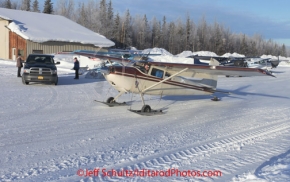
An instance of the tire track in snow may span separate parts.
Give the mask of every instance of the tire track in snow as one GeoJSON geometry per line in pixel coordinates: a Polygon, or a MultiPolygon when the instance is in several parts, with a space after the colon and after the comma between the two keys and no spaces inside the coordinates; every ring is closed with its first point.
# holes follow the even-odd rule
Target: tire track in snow
{"type": "MultiPolygon", "coordinates": [[[[284,134],[282,133],[290,129],[290,127],[286,120],[281,120],[281,121],[256,128],[249,131],[221,137],[213,140],[208,141],[200,145],[196,144],[194,145],[190,145],[170,151],[155,155],[153,155],[126,163],[114,165],[103,165],[103,168],[109,169],[113,169],[118,171],[123,170],[139,170],[143,169],[152,170],[163,170],[171,168],[181,168],[189,164],[187,162],[196,163],[201,160],[210,156],[220,154],[227,156],[227,151],[239,151],[243,147],[268,139],[274,136],[284,134]]],[[[101,153],[99,156],[91,157],[83,157],[79,159],[74,158],[70,160],[65,160],[51,164],[51,166],[30,168],[30,171],[22,171],[18,174],[11,175],[7,175],[0,177],[0,181],[5,180],[26,179],[23,181],[38,181],[38,179],[47,179],[47,181],[97,181],[130,181],[140,179],[141,181],[145,179],[148,180],[149,178],[144,178],[112,177],[112,178],[97,176],[93,178],[84,178],[80,177],[75,174],[79,167],[77,166],[82,166],[90,161],[97,161],[102,158],[101,153]],[[72,171],[76,172],[73,174],[70,172],[72,171]]],[[[273,151],[269,150],[265,151],[259,151],[254,158],[254,156],[250,156],[244,159],[238,159],[239,163],[227,164],[223,166],[218,166],[211,168],[221,170],[225,175],[230,174],[234,171],[244,166],[252,164],[259,160],[263,160],[269,156],[269,154],[274,154],[281,149],[278,148],[273,151]]],[[[87,165],[87,169],[94,169],[95,167],[99,168],[102,166],[95,166],[91,168],[87,165]]],[[[204,181],[212,180],[212,178],[207,178],[203,179],[197,178],[204,181]]],[[[220,160],[218,157],[215,162],[220,160]]],[[[237,158],[235,155],[231,158],[237,158]]],[[[179,180],[184,180],[184,178],[180,178],[179,180]]]]}
{"type": "MultiPolygon", "coordinates": [[[[144,169],[155,170],[162,170],[172,168],[181,167],[186,165],[187,161],[194,161],[212,154],[216,154],[221,152],[225,152],[233,150],[240,150],[241,146],[249,145],[251,144],[271,137],[279,132],[284,131],[290,129],[289,124],[284,121],[280,121],[279,124],[275,123],[268,126],[264,126],[258,129],[255,129],[251,131],[233,135],[234,136],[224,137],[220,138],[220,140],[216,139],[216,141],[208,142],[202,145],[190,147],[185,147],[187,148],[177,150],[171,153],[166,154],[161,157],[154,157],[150,159],[150,157],[146,157],[145,160],[137,160],[129,163],[132,164],[121,166],[108,166],[105,168],[110,169],[110,167],[118,171],[127,170],[140,170],[144,169]]],[[[267,152],[260,151],[255,158],[251,158],[243,160],[243,164],[236,164],[236,168],[231,165],[221,167],[221,168],[225,174],[230,173],[240,167],[244,165],[249,165],[262,158],[264,158],[271,154],[271,151],[265,151],[267,152]]],[[[128,178],[122,177],[105,177],[103,180],[105,181],[128,180],[128,178]]]]}
{"type": "MultiPolygon", "coordinates": [[[[49,126],[54,127],[50,125],[52,124],[50,123],[45,124],[43,123],[38,123],[40,124],[35,124],[27,126],[26,125],[19,128],[19,127],[14,129],[15,133],[14,138],[9,138],[1,137],[0,140],[0,148],[3,147],[13,146],[22,145],[26,145],[32,143],[39,142],[48,141],[59,138],[65,139],[63,138],[71,138],[72,135],[77,136],[83,136],[83,135],[88,133],[89,130],[86,128],[81,131],[71,131],[58,133],[57,135],[52,135],[44,138],[33,138],[33,140],[25,141],[22,140],[26,138],[21,135],[24,134],[29,135],[36,136],[47,130],[48,125],[49,126]],[[29,134],[25,133],[25,129],[29,129],[29,134]]],[[[123,113],[118,113],[118,115],[109,115],[108,113],[107,117],[101,117],[103,118],[98,120],[99,122],[103,121],[107,122],[111,121],[115,121],[119,119],[119,117],[124,117],[129,114],[127,113],[121,112],[123,113]]],[[[79,127],[79,123],[71,123],[70,125],[75,127],[75,128],[79,127]]],[[[88,116],[84,121],[88,120],[94,122],[94,117],[89,118],[88,116]]],[[[1,133],[0,136],[2,135],[1,133]]]]}
{"type": "MultiPolygon", "coordinates": [[[[51,96],[46,100],[43,102],[41,102],[41,105],[35,106],[30,104],[29,102],[28,106],[24,106],[26,105],[22,103],[19,104],[27,108],[25,111],[25,113],[21,114],[13,115],[11,118],[11,116],[8,118],[6,118],[10,120],[8,121],[12,121],[17,119],[21,119],[25,118],[25,117],[38,112],[45,109],[47,107],[52,103],[54,102],[56,98],[58,93],[57,92],[55,88],[52,87],[54,86],[48,86],[49,90],[51,96]],[[31,107],[32,106],[34,107],[31,107]]],[[[29,97],[33,97],[33,96],[39,94],[36,92],[35,94],[35,91],[33,87],[33,85],[24,85],[31,88],[29,88],[29,97]],[[30,95],[31,93],[35,95],[30,95]]],[[[39,99],[46,98],[48,97],[35,96],[36,100],[39,99]]],[[[24,95],[24,97],[28,97],[26,96],[24,95]]],[[[30,101],[26,101],[24,102],[28,102],[30,101]]],[[[39,103],[38,101],[37,103],[39,103]]]]}
{"type": "MultiPolygon", "coordinates": [[[[50,127],[53,127],[51,122],[35,122],[28,125],[23,125],[15,127],[11,127],[10,133],[14,133],[15,138],[5,138],[5,136],[0,138],[0,148],[5,146],[18,145],[23,145],[37,141],[44,141],[49,140],[60,137],[67,138],[71,136],[71,132],[66,132],[59,134],[56,136],[49,137],[45,139],[40,139],[36,138],[32,141],[23,141],[22,135],[33,135],[34,136],[40,134],[50,127]]],[[[52,107],[60,107],[56,105],[64,102],[62,92],[66,95],[67,87],[62,88],[58,90],[57,86],[43,85],[50,90],[45,89],[45,94],[50,96],[44,96],[45,100],[38,106],[33,105],[29,106],[29,110],[25,110],[25,115],[20,115],[12,116],[8,119],[14,121],[12,120],[22,119],[26,116],[32,115],[36,113],[40,113],[47,108],[52,107]]],[[[129,112],[121,112],[117,111],[112,116],[112,113],[104,113],[100,119],[98,119],[98,122],[109,121],[115,121],[122,117],[126,116],[129,112]]],[[[40,98],[35,91],[34,87],[38,86],[28,85],[29,93],[30,97],[40,98]]],[[[79,112],[73,112],[70,116],[72,118],[76,118],[80,116],[79,112]]],[[[88,98],[88,91],[84,88],[80,90],[80,91],[85,93],[85,97],[88,98]]],[[[90,120],[91,123],[95,122],[95,118],[86,116],[86,120],[90,120]]],[[[70,126],[74,126],[78,127],[78,123],[70,123],[70,126]]],[[[88,131],[80,131],[82,132],[77,132],[77,134],[82,135],[88,131]]],[[[2,127],[4,132],[6,130],[5,127],[2,127]]],[[[70,120],[69,117],[65,119],[70,120]]]]}

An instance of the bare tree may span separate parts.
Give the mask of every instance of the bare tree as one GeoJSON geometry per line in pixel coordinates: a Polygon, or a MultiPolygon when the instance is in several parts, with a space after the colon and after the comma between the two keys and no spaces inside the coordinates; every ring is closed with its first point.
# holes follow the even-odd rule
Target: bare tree
{"type": "Polygon", "coordinates": [[[76,22],[86,27],[89,27],[89,23],[88,16],[85,6],[85,5],[83,2],[81,5],[81,9],[77,11],[80,13],[78,13],[79,17],[78,15],[76,22]]]}
{"type": "Polygon", "coordinates": [[[115,46],[118,47],[122,46],[121,45],[121,38],[122,40],[121,36],[122,32],[119,30],[121,30],[120,26],[121,28],[121,20],[119,14],[116,14],[115,18],[114,19],[113,34],[112,40],[115,42],[115,46]]]}
{"type": "Polygon", "coordinates": [[[173,53],[174,49],[174,47],[175,41],[174,43],[175,37],[175,33],[176,29],[174,21],[173,23],[172,21],[169,25],[168,33],[169,39],[168,48],[169,52],[173,53]]]}
{"type": "Polygon", "coordinates": [[[198,41],[199,45],[197,50],[199,51],[204,50],[208,50],[206,43],[207,37],[208,39],[207,35],[210,35],[206,32],[208,31],[208,27],[205,17],[203,17],[199,23],[197,30],[198,41]]]}
{"type": "Polygon", "coordinates": [[[186,24],[185,32],[186,30],[185,35],[185,50],[189,50],[191,46],[190,45],[190,37],[192,32],[191,29],[192,29],[190,17],[187,13],[186,24]]]}
{"type": "Polygon", "coordinates": [[[108,27],[106,26],[108,25],[107,22],[107,7],[106,0],[101,0],[99,6],[99,14],[101,25],[100,29],[100,33],[106,36],[107,30],[108,27]]]}
{"type": "Polygon", "coordinates": [[[112,33],[114,18],[114,14],[111,0],[110,1],[107,6],[107,17],[106,15],[107,19],[106,23],[107,27],[107,32],[106,37],[110,39],[111,37],[112,39],[113,33],[112,33]]]}
{"type": "Polygon", "coordinates": [[[179,53],[186,49],[186,28],[181,19],[178,19],[175,24],[175,28],[172,33],[172,43],[173,41],[172,47],[172,51],[174,54],[179,53]],[[173,36],[174,35],[176,36],[173,36]]]}
{"type": "Polygon", "coordinates": [[[192,50],[194,52],[196,48],[195,47],[195,43],[197,38],[196,33],[197,35],[197,29],[195,24],[191,19],[190,24],[191,29],[190,27],[189,39],[188,42],[189,40],[189,45],[187,46],[191,46],[186,50],[192,50]]]}
{"type": "Polygon", "coordinates": [[[132,46],[132,18],[128,9],[125,14],[123,20],[124,18],[122,25],[122,33],[121,33],[123,41],[122,39],[122,41],[124,45],[124,48],[130,46],[132,46]]]}
{"type": "Polygon", "coordinates": [[[247,41],[246,36],[244,33],[242,37],[240,51],[239,52],[245,55],[248,55],[248,45],[247,41]]]}
{"type": "Polygon", "coordinates": [[[136,46],[140,49],[148,48],[150,44],[151,31],[149,25],[149,23],[146,15],[145,15],[142,17],[139,16],[135,17],[135,24],[134,35],[135,41],[137,45],[136,46]]]}
{"type": "Polygon", "coordinates": [[[283,44],[281,48],[281,50],[280,55],[286,57],[287,57],[287,53],[285,44],[283,44]]]}
{"type": "Polygon", "coordinates": [[[31,2],[30,0],[22,0],[21,9],[22,10],[26,11],[30,11],[31,9],[30,10],[31,2]]]}
{"type": "Polygon", "coordinates": [[[216,22],[215,21],[213,32],[213,42],[212,42],[214,47],[213,48],[212,50],[217,54],[220,55],[224,53],[224,49],[222,32],[223,31],[221,26],[216,22]]]}
{"type": "Polygon", "coordinates": [[[161,24],[154,16],[153,20],[152,25],[153,23],[152,28],[152,34],[151,43],[152,47],[158,47],[160,46],[161,34],[161,24]]]}
{"type": "Polygon", "coordinates": [[[56,4],[55,12],[56,14],[64,16],[70,19],[74,19],[73,15],[75,14],[75,7],[74,7],[75,5],[74,0],[58,0],[56,4]]]}
{"type": "Polygon", "coordinates": [[[162,21],[161,36],[161,42],[160,46],[166,48],[168,51],[168,36],[167,34],[168,30],[166,18],[164,15],[162,21]]]}
{"type": "Polygon", "coordinates": [[[12,9],[12,4],[10,0],[5,0],[7,1],[3,2],[3,7],[8,9],[12,9]]]}

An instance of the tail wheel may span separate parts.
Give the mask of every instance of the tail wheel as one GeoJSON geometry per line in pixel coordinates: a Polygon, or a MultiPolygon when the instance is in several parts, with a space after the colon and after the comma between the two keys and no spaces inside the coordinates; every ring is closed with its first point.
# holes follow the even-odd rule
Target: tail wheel
{"type": "Polygon", "coordinates": [[[151,107],[148,105],[144,105],[141,110],[141,112],[147,112],[147,113],[151,112],[151,107]]]}
{"type": "Polygon", "coordinates": [[[109,103],[114,103],[115,101],[114,102],[114,97],[109,97],[106,102],[109,103]]]}

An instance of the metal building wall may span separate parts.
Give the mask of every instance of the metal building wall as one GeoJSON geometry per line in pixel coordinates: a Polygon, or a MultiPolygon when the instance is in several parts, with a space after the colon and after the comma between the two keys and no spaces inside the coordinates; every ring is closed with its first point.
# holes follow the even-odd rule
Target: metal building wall
{"type": "MultiPolygon", "coordinates": [[[[99,48],[93,45],[87,44],[76,43],[66,42],[51,42],[37,43],[29,41],[27,41],[27,55],[33,53],[34,50],[42,50],[43,52],[43,54],[51,54],[61,52],[69,52],[77,50],[85,50],[96,51],[100,51],[100,47],[99,48]]],[[[108,51],[105,49],[101,49],[101,50],[104,51],[108,51]]]]}

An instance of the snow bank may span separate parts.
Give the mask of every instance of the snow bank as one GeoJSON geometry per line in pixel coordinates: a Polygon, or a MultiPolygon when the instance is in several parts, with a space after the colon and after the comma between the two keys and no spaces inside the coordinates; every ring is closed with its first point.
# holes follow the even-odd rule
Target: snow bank
{"type": "Polygon", "coordinates": [[[278,66],[289,67],[290,67],[290,62],[288,61],[281,61],[278,66]]]}
{"type": "Polygon", "coordinates": [[[161,55],[159,56],[149,56],[149,61],[159,62],[163,62],[178,63],[190,64],[194,64],[194,59],[192,58],[188,58],[180,57],[165,55],[161,55]]]}
{"type": "Polygon", "coordinates": [[[196,51],[198,52],[193,52],[193,55],[204,56],[218,56],[216,53],[208,51],[196,51]]]}
{"type": "Polygon", "coordinates": [[[194,55],[192,51],[185,51],[181,52],[182,53],[175,55],[178,57],[186,57],[194,55]]]}
{"type": "Polygon", "coordinates": [[[185,51],[181,52],[182,53],[175,55],[178,57],[186,57],[194,55],[203,56],[218,56],[216,53],[208,51],[199,51],[195,52],[189,51],[185,51]]]}
{"type": "Polygon", "coordinates": [[[149,48],[151,49],[146,49],[141,52],[144,54],[150,54],[148,53],[153,54],[159,54],[165,56],[174,56],[166,50],[162,48],[149,48]]]}
{"type": "Polygon", "coordinates": [[[61,62],[61,65],[64,64],[68,66],[68,64],[70,68],[73,68],[74,61],[73,58],[76,57],[77,57],[80,63],[80,67],[89,67],[87,68],[92,69],[102,63],[102,60],[98,58],[88,58],[88,57],[75,54],[71,53],[66,54],[64,53],[58,53],[56,54],[55,55],[54,60],[57,61],[61,62]]]}
{"type": "Polygon", "coordinates": [[[261,166],[257,168],[254,174],[250,172],[239,175],[232,180],[235,182],[244,182],[249,181],[258,182],[279,181],[289,181],[290,177],[290,150],[285,153],[278,156],[272,157],[269,161],[265,161],[261,166]]]}
{"type": "Polygon", "coordinates": [[[233,52],[235,53],[226,53],[220,57],[245,57],[245,55],[240,54],[233,52]]]}

